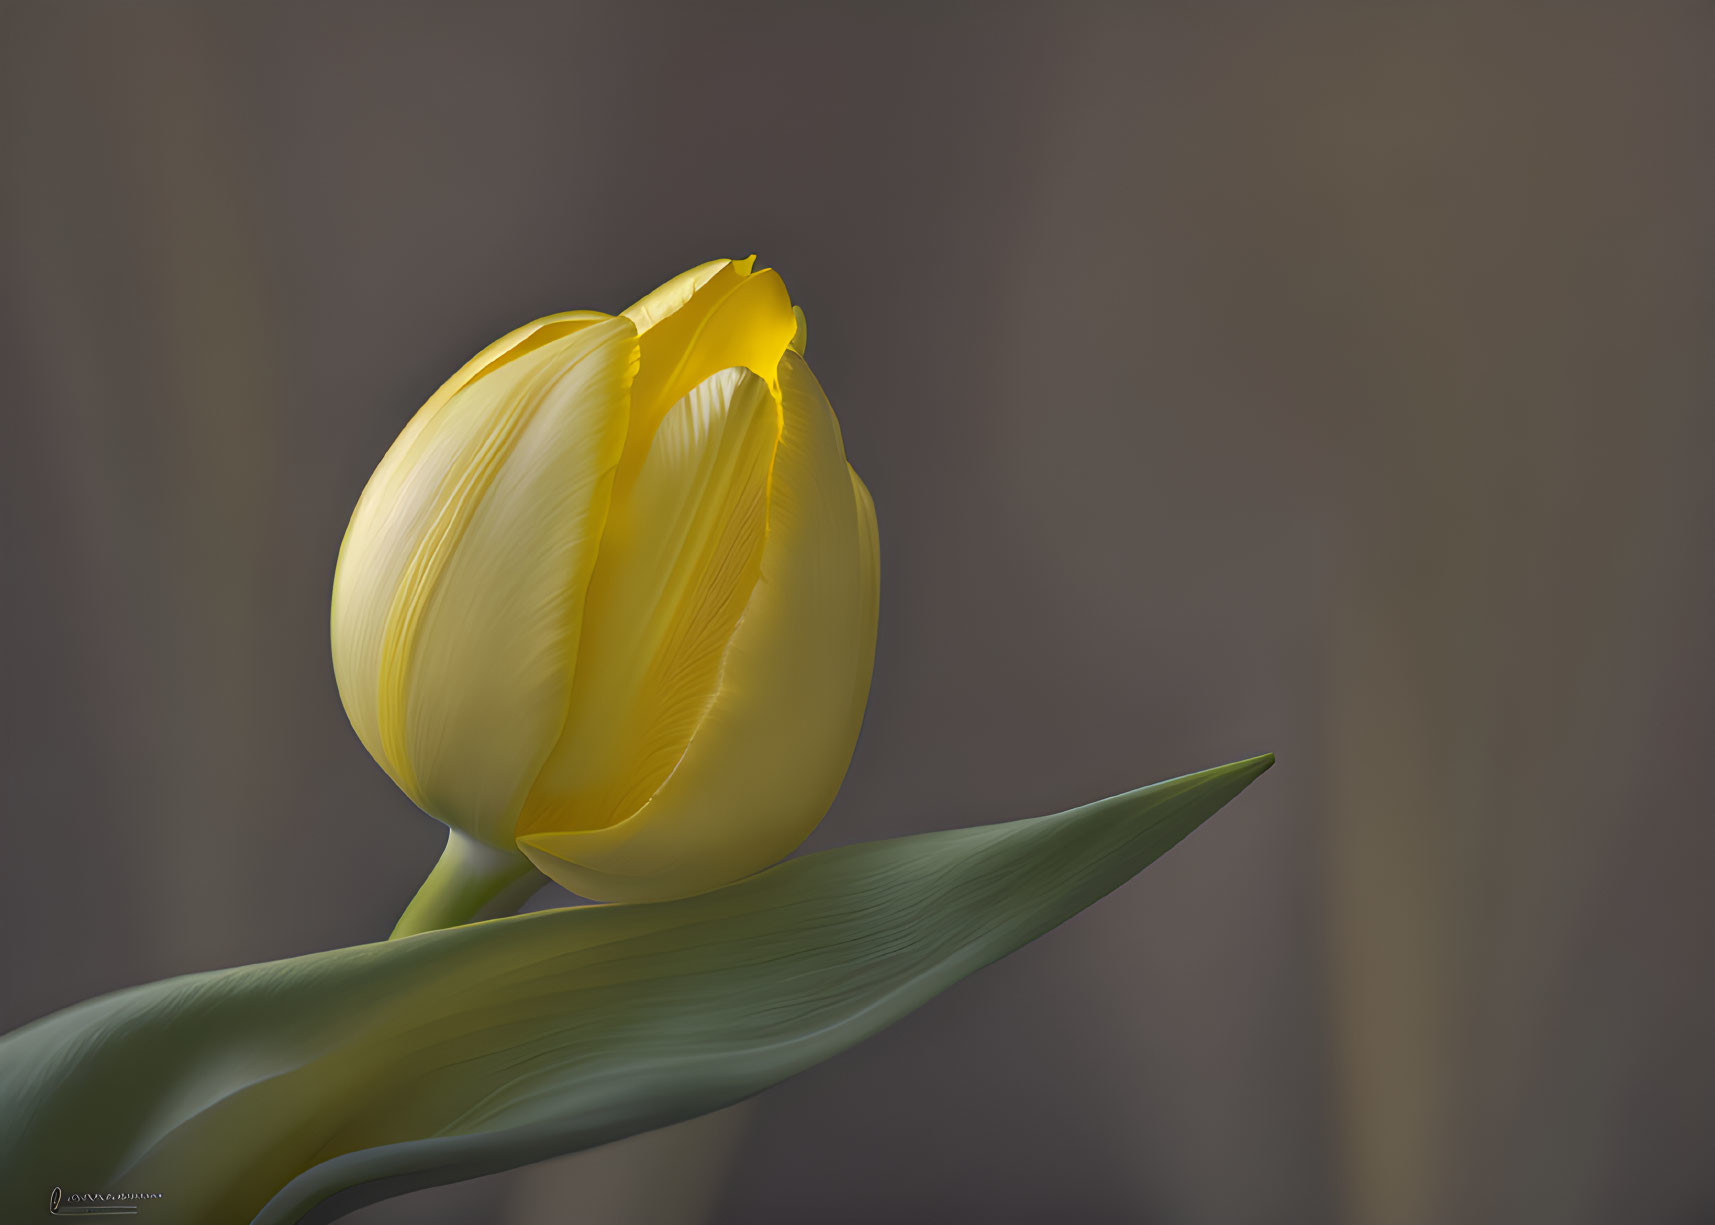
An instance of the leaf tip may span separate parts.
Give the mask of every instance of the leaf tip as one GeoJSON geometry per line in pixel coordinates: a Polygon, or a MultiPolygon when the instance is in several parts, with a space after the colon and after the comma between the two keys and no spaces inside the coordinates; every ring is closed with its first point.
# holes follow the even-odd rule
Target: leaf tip
{"type": "Polygon", "coordinates": [[[1246,788],[1275,764],[1275,756],[1272,752],[1234,762],[1218,769],[1218,773],[1238,784],[1238,791],[1246,788]]]}
{"type": "Polygon", "coordinates": [[[1230,798],[1243,790],[1274,765],[1276,756],[1272,753],[1266,753],[1261,755],[1228,763],[1187,776],[1174,782],[1198,788],[1208,788],[1224,792],[1230,798]]]}

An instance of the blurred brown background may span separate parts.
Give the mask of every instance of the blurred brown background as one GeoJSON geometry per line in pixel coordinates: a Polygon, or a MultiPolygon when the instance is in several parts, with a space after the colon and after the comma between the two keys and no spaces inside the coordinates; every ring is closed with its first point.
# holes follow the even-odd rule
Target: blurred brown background
{"type": "Polygon", "coordinates": [[[844,794],[812,846],[1037,813],[1266,749],[1282,764],[1232,808],[1132,886],[858,1050],[728,1113],[588,1154],[364,1210],[353,1222],[779,1225],[896,1222],[1424,1225],[1715,1221],[1715,837],[1703,768],[1712,726],[1715,9],[1647,4],[683,6],[459,3],[146,4],[69,0],[4,10],[5,425],[0,460],[5,589],[0,1029],[122,984],[381,937],[437,853],[440,838],[364,754],[339,708],[325,642],[330,572],[346,518],[371,468],[413,409],[463,358],[516,323],[570,306],[616,309],[693,262],[754,251],[782,272],[811,319],[809,350],[880,509],[884,546],[883,634],[869,719],[844,794]]]}

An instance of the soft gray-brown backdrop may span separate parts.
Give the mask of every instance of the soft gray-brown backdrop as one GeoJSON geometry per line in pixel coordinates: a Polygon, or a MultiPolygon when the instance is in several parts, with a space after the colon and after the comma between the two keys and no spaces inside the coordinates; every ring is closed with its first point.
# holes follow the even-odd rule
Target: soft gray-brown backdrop
{"type": "Polygon", "coordinates": [[[371,467],[419,401],[472,350],[522,320],[570,306],[616,309],[684,265],[754,251],[781,271],[810,316],[810,352],[880,509],[886,571],[880,659],[867,725],[844,793],[813,846],[1038,812],[1269,748],[1282,764],[1232,808],[1132,886],[858,1050],[732,1112],[582,1156],[365,1210],[354,1222],[654,1225],[882,1222],[1506,1225],[1715,1221],[1715,840],[1704,768],[1711,728],[1715,9],[1647,4],[681,6],[416,2],[217,5],[62,0],[4,10],[4,86],[4,697],[0,1029],[122,984],[381,936],[437,852],[439,838],[365,756],[343,718],[327,663],[326,598],[342,525],[371,467]]]}

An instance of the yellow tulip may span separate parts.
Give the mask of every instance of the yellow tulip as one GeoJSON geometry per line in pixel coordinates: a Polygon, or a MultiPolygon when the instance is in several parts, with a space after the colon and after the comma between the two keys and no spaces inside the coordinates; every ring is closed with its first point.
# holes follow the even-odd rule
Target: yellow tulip
{"type": "MultiPolygon", "coordinates": [[[[486,347],[433,395],[390,448],[359,499],[340,551],[332,596],[332,653],[341,699],[364,746],[417,805],[452,828],[439,874],[496,880],[535,867],[580,895],[613,902],[669,898],[711,889],[761,869],[795,849],[828,810],[848,766],[867,697],[878,616],[878,545],[872,501],[846,460],[836,418],[803,356],[803,322],[778,275],[747,260],[708,262],[675,278],[617,316],[577,311],[541,318],[486,347]]],[[[401,929],[440,925],[432,914],[401,929]]]]}

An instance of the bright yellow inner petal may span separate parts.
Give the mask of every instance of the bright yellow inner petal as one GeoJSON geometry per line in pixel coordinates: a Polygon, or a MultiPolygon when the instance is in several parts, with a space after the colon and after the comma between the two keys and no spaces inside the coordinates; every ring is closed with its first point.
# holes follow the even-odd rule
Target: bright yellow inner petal
{"type": "Polygon", "coordinates": [[[645,333],[662,320],[682,309],[698,291],[724,272],[730,285],[750,274],[755,258],[751,256],[741,260],[717,259],[697,266],[668,281],[621,313],[631,319],[640,334],[645,333]]]}
{"type": "Polygon", "coordinates": [[[579,894],[603,901],[637,901],[684,895],[731,882],[786,855],[808,835],[834,798],[856,742],[873,659],[879,582],[878,549],[871,503],[847,465],[832,409],[802,357],[788,352],[779,370],[784,424],[769,476],[768,524],[759,578],[723,655],[718,691],[672,772],[633,816],[608,828],[525,831],[517,844],[547,875],[579,894]]]}
{"type": "Polygon", "coordinates": [[[709,378],[682,398],[661,423],[627,500],[615,503],[586,601],[582,642],[564,731],[524,803],[518,833],[609,827],[637,810],[674,769],[720,687],[724,652],[759,577],[765,532],[769,472],[779,432],[777,405],[765,381],[742,369],[728,369],[709,378]]]}
{"type": "Polygon", "coordinates": [[[640,364],[632,395],[632,415],[625,453],[615,480],[615,501],[625,498],[644,462],[660,422],[679,399],[716,372],[738,366],[761,376],[777,396],[777,365],[799,328],[790,299],[779,275],[772,268],[750,273],[751,259],[700,266],[661,287],[624,313],[639,326],[640,364]]]}

